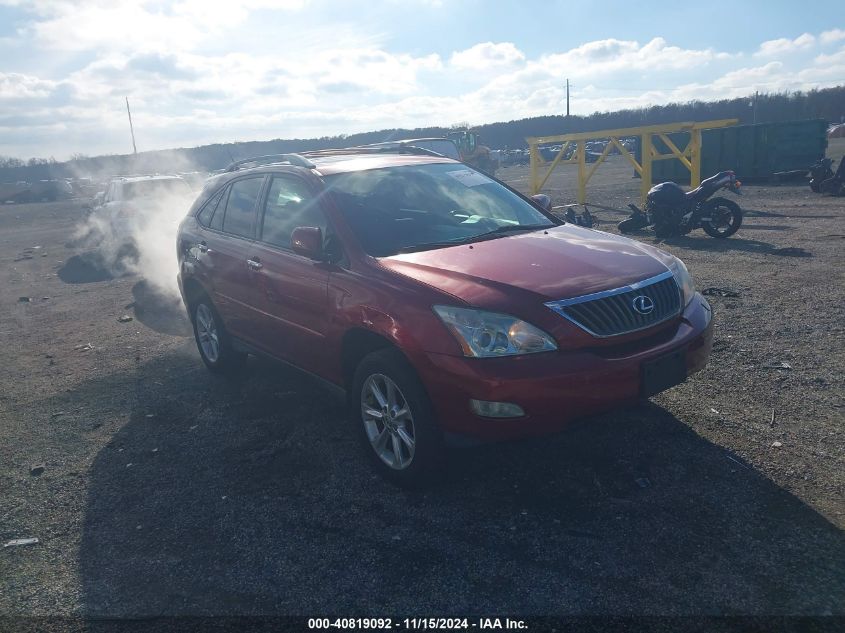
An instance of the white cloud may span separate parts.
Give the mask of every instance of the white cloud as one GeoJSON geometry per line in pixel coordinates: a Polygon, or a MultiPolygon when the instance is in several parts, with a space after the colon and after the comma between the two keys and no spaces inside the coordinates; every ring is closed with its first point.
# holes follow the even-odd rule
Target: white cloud
{"type": "Polygon", "coordinates": [[[563,53],[544,56],[539,60],[539,64],[555,71],[563,71],[570,75],[592,76],[598,73],[604,73],[622,70],[640,70],[649,71],[665,69],[683,70],[705,65],[717,60],[730,59],[733,55],[708,49],[685,49],[668,44],[664,38],[656,37],[642,46],[636,41],[612,39],[601,40],[587,43],[563,53]]]}
{"type": "Polygon", "coordinates": [[[683,48],[658,37],[646,42],[608,38],[533,56],[526,55],[514,42],[481,42],[443,58],[430,50],[414,48],[414,53],[388,48],[381,33],[339,25],[321,25],[321,37],[292,30],[285,34],[285,55],[263,46],[233,46],[229,35],[247,38],[251,12],[268,8],[295,11],[306,8],[307,0],[259,0],[219,3],[183,0],[169,7],[160,1],[139,3],[122,0],[83,3],[74,13],[70,0],[34,0],[20,42],[51,63],[30,66],[26,72],[0,72],[0,136],[5,154],[66,156],[76,151],[90,154],[127,151],[124,95],[130,99],[140,149],[148,149],[252,139],[310,137],[396,127],[413,127],[467,121],[476,124],[563,112],[565,105],[564,78],[573,79],[572,111],[577,114],[677,101],[742,96],[754,91],[796,90],[831,85],[845,77],[845,51],[830,46],[825,54],[794,56],[795,51],[811,51],[817,42],[828,45],[845,38],[838,30],[763,43],[755,57],[707,48],[683,48]],[[55,48],[78,51],[81,55],[57,55],[55,48]],[[70,60],[83,60],[75,69],[70,60]]]}
{"type": "Polygon", "coordinates": [[[822,45],[826,45],[834,43],[845,39],[845,30],[841,29],[835,29],[823,32],[819,35],[819,39],[822,45]]]}
{"type": "Polygon", "coordinates": [[[465,50],[453,53],[449,63],[456,68],[468,70],[487,70],[520,65],[525,61],[525,55],[513,43],[507,42],[500,43],[487,42],[477,44],[465,50]]]}
{"type": "Polygon", "coordinates": [[[761,44],[758,50],[754,55],[760,57],[769,57],[783,55],[809,49],[813,47],[816,42],[816,38],[807,32],[794,39],[782,38],[766,41],[761,44]]]}
{"type": "MultiPolygon", "coordinates": [[[[41,18],[28,28],[37,42],[48,48],[67,51],[85,51],[93,49],[124,50],[190,50],[204,40],[244,22],[251,12],[260,9],[293,11],[303,8],[309,0],[181,0],[166,8],[161,2],[150,0],[35,0],[22,4],[41,18]]],[[[17,4],[17,0],[0,0],[7,4],[17,4]]]]}
{"type": "Polygon", "coordinates": [[[56,82],[45,80],[29,75],[17,73],[0,73],[0,100],[21,99],[33,99],[46,98],[52,93],[56,86],[56,82]]]}

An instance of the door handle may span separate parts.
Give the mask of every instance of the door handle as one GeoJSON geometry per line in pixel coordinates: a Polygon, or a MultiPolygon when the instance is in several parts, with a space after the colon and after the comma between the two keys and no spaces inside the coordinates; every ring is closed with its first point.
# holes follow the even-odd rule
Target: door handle
{"type": "Polygon", "coordinates": [[[258,270],[262,268],[263,266],[258,258],[254,258],[256,259],[249,259],[248,258],[247,263],[250,268],[254,270],[258,270]]]}
{"type": "Polygon", "coordinates": [[[201,241],[197,246],[198,250],[202,253],[206,253],[210,250],[207,245],[206,241],[201,241]]]}

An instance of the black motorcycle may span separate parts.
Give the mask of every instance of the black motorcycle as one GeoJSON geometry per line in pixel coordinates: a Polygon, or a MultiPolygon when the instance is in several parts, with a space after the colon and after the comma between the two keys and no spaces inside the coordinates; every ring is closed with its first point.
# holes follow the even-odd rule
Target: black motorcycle
{"type": "Polygon", "coordinates": [[[731,236],[740,228],[743,217],[742,210],[735,202],[721,197],[711,198],[715,193],[724,188],[740,196],[741,183],[737,179],[733,171],[724,171],[702,181],[699,187],[690,191],[684,191],[677,183],[667,182],[656,185],[649,190],[644,211],[634,205],[628,205],[633,211],[630,217],[617,225],[621,233],[628,233],[652,225],[657,236],[661,238],[686,234],[699,227],[714,238],[725,238],[731,236]]]}
{"type": "Polygon", "coordinates": [[[821,184],[825,181],[833,177],[834,173],[832,169],[832,159],[828,158],[823,158],[811,165],[809,170],[810,174],[810,178],[809,185],[812,191],[818,193],[822,191],[821,184]]]}

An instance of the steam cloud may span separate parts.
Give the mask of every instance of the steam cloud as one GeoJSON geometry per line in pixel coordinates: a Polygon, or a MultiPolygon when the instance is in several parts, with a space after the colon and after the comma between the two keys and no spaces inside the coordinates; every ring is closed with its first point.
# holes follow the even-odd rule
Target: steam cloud
{"type": "Polygon", "coordinates": [[[193,184],[193,192],[188,190],[192,187],[186,183],[185,194],[159,191],[150,196],[138,197],[127,202],[133,210],[124,214],[116,221],[113,213],[107,207],[96,207],[78,226],[74,235],[75,244],[88,251],[87,257],[95,259],[93,263],[114,277],[132,274],[140,275],[155,291],[174,303],[180,300],[177,282],[178,264],[176,248],[177,229],[199,191],[200,184],[193,184]]]}

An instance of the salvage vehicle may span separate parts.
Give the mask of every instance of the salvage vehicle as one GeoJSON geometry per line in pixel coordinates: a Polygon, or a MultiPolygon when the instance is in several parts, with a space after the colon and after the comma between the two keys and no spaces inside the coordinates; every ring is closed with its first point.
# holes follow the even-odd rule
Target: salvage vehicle
{"type": "Polygon", "coordinates": [[[98,203],[93,212],[100,221],[101,227],[109,233],[108,237],[116,241],[130,243],[135,232],[150,218],[157,215],[163,208],[183,205],[187,209],[194,197],[192,190],[183,178],[173,175],[144,175],[142,176],[125,176],[113,178],[109,183],[103,195],[97,194],[96,202],[98,203]]]}
{"type": "Polygon", "coordinates": [[[70,184],[64,180],[40,180],[31,183],[21,181],[13,183],[0,183],[0,203],[10,202],[15,203],[24,203],[45,201],[51,202],[73,198],[74,193],[70,184]]]}
{"type": "Polygon", "coordinates": [[[31,190],[31,184],[24,181],[18,181],[16,182],[0,183],[0,204],[7,203],[20,203],[32,201],[31,190]]]}
{"type": "Polygon", "coordinates": [[[457,443],[541,435],[559,431],[577,418],[632,404],[682,382],[705,366],[712,346],[711,309],[679,259],[644,243],[566,223],[546,210],[548,200],[528,198],[500,182],[461,163],[411,147],[392,149],[365,148],[283,155],[233,163],[224,174],[210,178],[178,229],[178,281],[202,361],[212,372],[239,373],[248,354],[264,355],[291,364],[345,393],[351,421],[367,455],[382,475],[401,485],[420,485],[441,473],[447,446],[457,443]]]}
{"type": "Polygon", "coordinates": [[[700,186],[688,192],[674,182],[665,182],[654,186],[648,191],[645,209],[641,210],[634,204],[627,205],[632,209],[632,214],[617,225],[621,233],[626,233],[652,225],[658,238],[664,238],[672,236],[684,235],[699,227],[713,238],[726,238],[734,234],[742,224],[743,214],[739,205],[732,201],[721,197],[711,198],[718,190],[725,189],[741,196],[741,184],[733,171],[723,171],[701,182],[700,186]]]}

